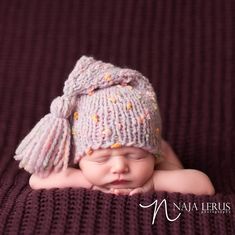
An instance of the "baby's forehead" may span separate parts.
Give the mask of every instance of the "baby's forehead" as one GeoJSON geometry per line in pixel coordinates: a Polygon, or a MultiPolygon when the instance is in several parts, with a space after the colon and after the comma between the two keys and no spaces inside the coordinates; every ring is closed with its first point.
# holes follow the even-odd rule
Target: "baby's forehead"
{"type": "Polygon", "coordinates": [[[149,154],[146,150],[136,147],[130,146],[132,147],[128,147],[125,146],[118,148],[109,148],[94,150],[95,151],[91,154],[98,155],[113,155],[113,156],[125,154],[131,153],[136,154],[134,153],[139,154],[149,154]]]}

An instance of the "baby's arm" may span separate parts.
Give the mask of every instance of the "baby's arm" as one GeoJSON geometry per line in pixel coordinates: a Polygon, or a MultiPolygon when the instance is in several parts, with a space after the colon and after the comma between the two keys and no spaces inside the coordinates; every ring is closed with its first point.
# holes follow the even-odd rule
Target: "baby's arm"
{"type": "Polygon", "coordinates": [[[32,189],[41,189],[60,188],[73,187],[80,188],[78,187],[87,188],[91,188],[92,186],[90,182],[84,177],[82,173],[79,169],[71,168],[67,168],[67,169],[58,173],[51,173],[48,177],[44,178],[42,178],[34,174],[32,175],[31,176],[29,180],[29,184],[32,189]]]}
{"type": "Polygon", "coordinates": [[[166,141],[162,140],[162,151],[163,149],[164,160],[157,165],[156,170],[153,176],[154,190],[157,191],[180,192],[183,193],[191,193],[199,195],[202,194],[208,194],[210,195],[215,193],[214,188],[210,180],[207,175],[200,171],[191,169],[183,169],[183,166],[177,157],[177,156],[171,147],[166,141]]]}
{"type": "Polygon", "coordinates": [[[185,194],[190,193],[198,195],[202,195],[205,194],[209,195],[213,195],[215,192],[214,188],[208,176],[202,172],[197,170],[189,169],[181,169],[177,170],[173,170],[171,171],[159,170],[155,171],[154,175],[153,176],[153,180],[154,190],[157,191],[179,192],[185,194]]]}

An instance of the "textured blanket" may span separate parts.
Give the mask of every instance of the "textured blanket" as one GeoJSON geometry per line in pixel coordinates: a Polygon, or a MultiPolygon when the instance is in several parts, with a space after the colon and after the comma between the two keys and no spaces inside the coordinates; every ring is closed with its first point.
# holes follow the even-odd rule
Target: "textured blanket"
{"type": "Polygon", "coordinates": [[[178,234],[235,234],[235,147],[235,110],[234,106],[235,96],[235,67],[234,44],[235,38],[234,21],[235,3],[231,0],[174,0],[145,1],[137,0],[120,1],[100,0],[41,1],[33,0],[1,0],[0,5],[0,180],[0,234],[178,234]],[[33,191],[28,185],[29,174],[18,168],[18,164],[13,158],[14,152],[21,139],[27,134],[40,118],[49,112],[49,106],[53,98],[62,93],[63,84],[78,58],[83,54],[92,56],[119,66],[129,67],[139,71],[149,78],[156,91],[163,121],[163,137],[171,144],[186,168],[193,168],[203,171],[211,178],[217,193],[213,196],[199,196],[160,192],[130,196],[118,196],[85,189],[58,189],[33,191]]]}

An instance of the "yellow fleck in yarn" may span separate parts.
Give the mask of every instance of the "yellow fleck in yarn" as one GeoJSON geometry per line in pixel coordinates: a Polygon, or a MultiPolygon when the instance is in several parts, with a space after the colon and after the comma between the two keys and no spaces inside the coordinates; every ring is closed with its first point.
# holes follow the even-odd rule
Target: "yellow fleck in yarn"
{"type": "Polygon", "coordinates": [[[132,105],[129,101],[126,106],[127,110],[131,110],[132,109],[132,105]]]}
{"type": "Polygon", "coordinates": [[[78,112],[74,112],[74,116],[73,114],[74,120],[78,120],[79,117],[78,112]]]}
{"type": "Polygon", "coordinates": [[[105,74],[104,76],[104,80],[109,81],[113,80],[112,79],[111,75],[109,74],[105,74]]]}
{"type": "Polygon", "coordinates": [[[111,148],[118,148],[122,146],[120,143],[116,143],[112,145],[111,144],[111,148]]]}
{"type": "Polygon", "coordinates": [[[92,120],[96,123],[100,122],[99,121],[99,116],[97,114],[93,114],[95,115],[92,115],[92,120]]]}
{"type": "Polygon", "coordinates": [[[116,103],[117,101],[115,97],[110,97],[107,99],[113,103],[116,103]]]}
{"type": "Polygon", "coordinates": [[[87,156],[88,155],[91,155],[93,152],[94,151],[90,148],[89,147],[86,151],[87,156]]]}

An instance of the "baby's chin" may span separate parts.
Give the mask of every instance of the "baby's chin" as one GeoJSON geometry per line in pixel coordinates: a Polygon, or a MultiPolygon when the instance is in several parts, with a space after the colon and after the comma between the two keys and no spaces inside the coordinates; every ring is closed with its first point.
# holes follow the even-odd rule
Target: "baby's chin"
{"type": "Polygon", "coordinates": [[[136,183],[131,182],[127,182],[125,183],[119,183],[121,184],[117,183],[110,183],[105,185],[106,188],[111,189],[134,189],[138,187],[139,187],[141,186],[136,184],[136,183]]]}

